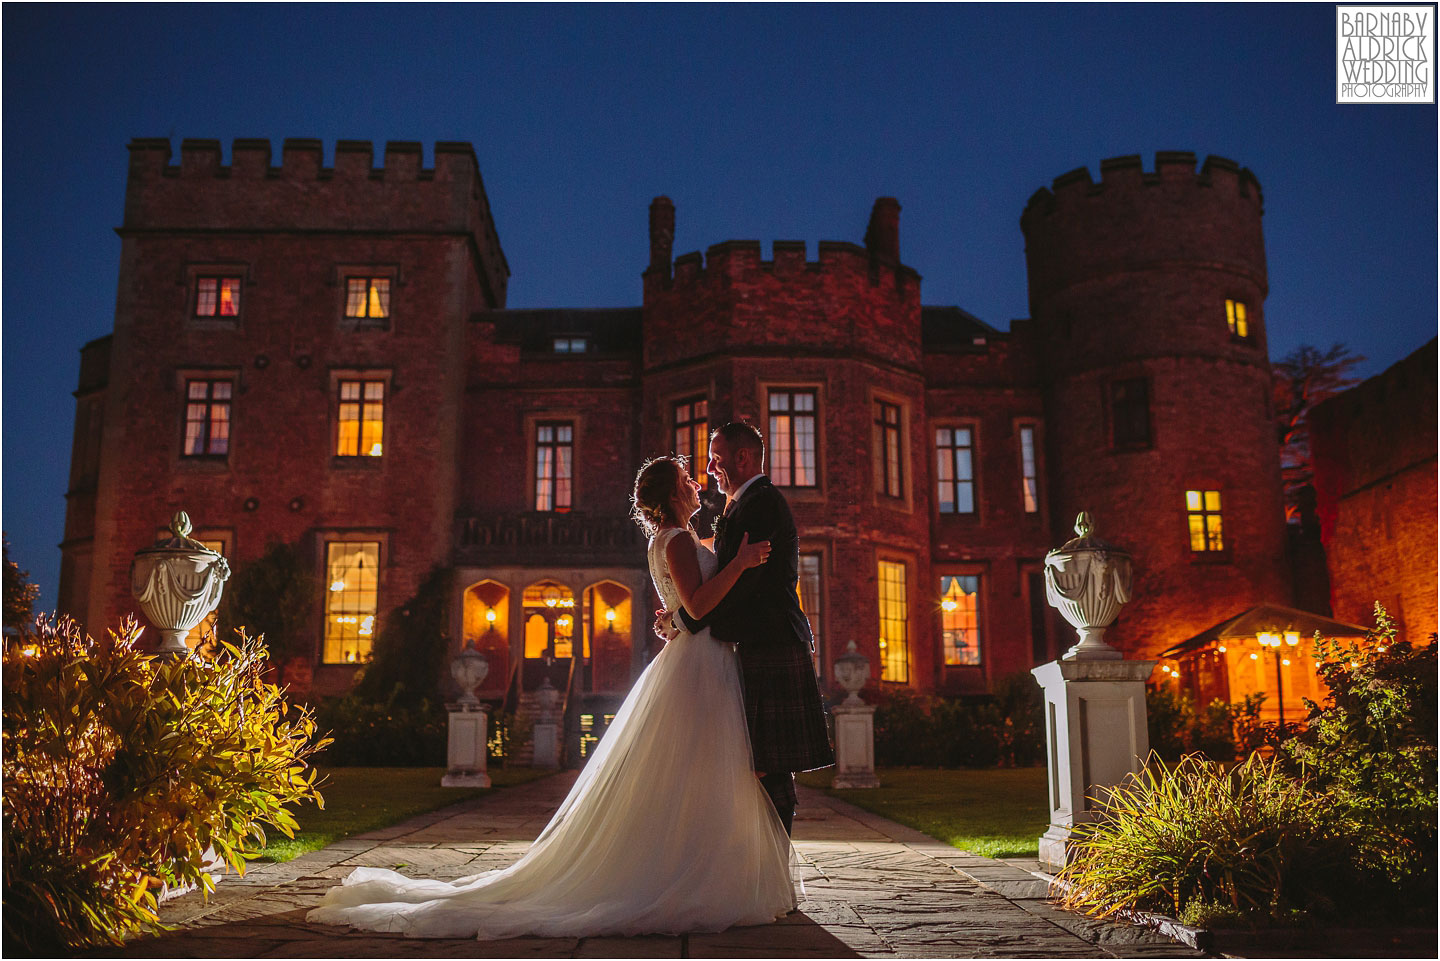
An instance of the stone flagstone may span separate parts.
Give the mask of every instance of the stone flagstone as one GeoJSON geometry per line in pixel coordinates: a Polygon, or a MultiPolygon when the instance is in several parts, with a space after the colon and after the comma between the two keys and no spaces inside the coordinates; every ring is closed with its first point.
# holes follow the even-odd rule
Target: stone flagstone
{"type": "Polygon", "coordinates": [[[123,949],[93,953],[98,956],[156,957],[537,958],[1024,958],[1203,957],[1207,956],[1160,934],[1130,924],[1098,921],[1062,911],[1047,901],[1047,886],[1034,860],[996,861],[960,851],[918,832],[802,786],[795,833],[796,875],[805,888],[799,911],[771,925],[679,937],[523,938],[500,941],[409,939],[307,924],[303,918],[328,889],[357,866],[379,866],[448,880],[511,864],[520,858],[568,791],[575,775],[569,772],[493,793],[377,831],[344,840],[284,864],[255,864],[243,878],[226,876],[208,902],[195,892],[162,906],[162,919],[178,929],[161,937],[136,939],[123,949]]]}

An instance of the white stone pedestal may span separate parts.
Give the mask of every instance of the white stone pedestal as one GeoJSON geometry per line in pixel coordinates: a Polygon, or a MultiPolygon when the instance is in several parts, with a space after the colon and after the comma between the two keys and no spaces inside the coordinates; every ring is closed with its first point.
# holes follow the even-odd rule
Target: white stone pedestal
{"type": "Polygon", "coordinates": [[[1031,670],[1044,692],[1046,723],[1050,826],[1039,842],[1039,859],[1046,870],[1057,871],[1066,863],[1069,840],[1074,827],[1097,819],[1101,811],[1091,798],[1103,797],[1105,789],[1119,784],[1130,774],[1140,770],[1149,752],[1144,682],[1150,675],[1157,661],[1076,659],[1052,661],[1031,670]]]}
{"type": "Polygon", "coordinates": [[[875,706],[862,703],[852,704],[842,703],[832,708],[835,724],[835,740],[836,772],[832,781],[832,788],[875,788],[880,785],[874,769],[874,745],[873,726],[875,706]]]}
{"type": "Polygon", "coordinates": [[[491,781],[487,772],[488,755],[487,712],[482,708],[478,710],[450,711],[448,733],[448,769],[441,782],[444,787],[491,787],[491,781]]]}
{"type": "Polygon", "coordinates": [[[532,742],[533,746],[532,767],[548,769],[559,769],[559,725],[553,720],[541,718],[536,721],[533,728],[532,742]]]}

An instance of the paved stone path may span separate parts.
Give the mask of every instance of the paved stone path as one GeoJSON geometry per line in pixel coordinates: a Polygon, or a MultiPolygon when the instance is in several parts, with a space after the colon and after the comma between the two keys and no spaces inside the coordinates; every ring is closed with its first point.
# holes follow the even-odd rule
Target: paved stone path
{"type": "Polygon", "coordinates": [[[573,782],[574,774],[564,774],[506,789],[378,831],[350,838],[283,864],[254,864],[243,878],[225,877],[208,903],[196,892],[164,905],[161,918],[180,929],[163,937],[137,940],[116,954],[129,957],[318,957],[703,958],[1206,957],[1201,953],[1153,932],[1129,924],[1092,921],[1046,903],[1046,883],[1035,874],[1038,862],[998,861],[972,855],[803,786],[794,834],[805,888],[799,911],[774,924],[704,935],[615,938],[522,938],[496,942],[409,939],[307,924],[303,917],[327,889],[357,866],[378,866],[448,880],[513,863],[527,850],[573,782]]]}

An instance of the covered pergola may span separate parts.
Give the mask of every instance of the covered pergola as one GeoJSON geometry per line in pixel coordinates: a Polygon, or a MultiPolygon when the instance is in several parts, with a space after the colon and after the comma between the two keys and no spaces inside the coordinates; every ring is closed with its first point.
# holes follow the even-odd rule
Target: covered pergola
{"type": "Polygon", "coordinates": [[[1198,706],[1218,699],[1232,704],[1258,692],[1267,695],[1261,709],[1261,720],[1293,723],[1306,718],[1305,698],[1321,702],[1328,694],[1317,673],[1314,657],[1314,638],[1317,633],[1324,638],[1363,638],[1367,629],[1315,614],[1275,604],[1262,604],[1239,613],[1164,651],[1157,669],[1162,679],[1174,680],[1193,695],[1198,706]]]}

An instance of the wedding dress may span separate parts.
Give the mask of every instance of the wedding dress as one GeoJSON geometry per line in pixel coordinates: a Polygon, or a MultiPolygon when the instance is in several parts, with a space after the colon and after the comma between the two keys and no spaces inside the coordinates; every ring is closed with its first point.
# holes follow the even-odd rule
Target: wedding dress
{"type": "MultiPolygon", "coordinates": [[[[735,647],[712,639],[707,630],[671,640],[639,677],[570,793],[524,857],[511,867],[450,881],[414,879],[383,869],[360,867],[327,894],[307,920],[421,937],[597,936],[721,931],[731,926],[769,923],[796,907],[788,837],[753,771],[735,647]]],[[[648,553],[650,573],[667,609],[679,607],[680,599],[665,558],[665,546],[681,530],[668,528],[651,540],[648,553]]],[[[703,578],[713,576],[718,566],[714,554],[695,541],[703,578]]]]}

